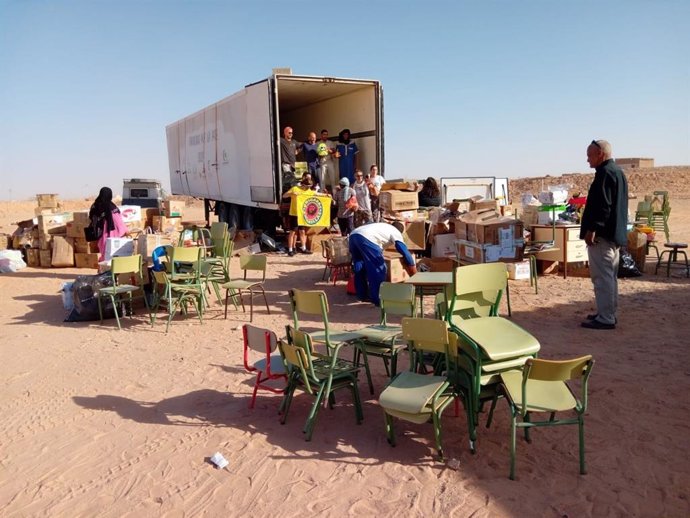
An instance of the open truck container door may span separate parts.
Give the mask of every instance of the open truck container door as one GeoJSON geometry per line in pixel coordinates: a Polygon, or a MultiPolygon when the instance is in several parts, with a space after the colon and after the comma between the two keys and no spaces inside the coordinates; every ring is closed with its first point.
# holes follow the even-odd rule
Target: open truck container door
{"type": "MultiPolygon", "coordinates": [[[[359,148],[359,167],[364,170],[376,162],[384,175],[382,90],[379,81],[275,74],[267,79],[248,85],[238,92],[167,127],[170,173],[172,193],[194,196],[205,199],[207,208],[214,206],[222,220],[240,224],[240,228],[250,228],[255,216],[263,211],[262,224],[268,219],[277,220],[277,211],[283,191],[280,157],[280,141],[283,126],[292,126],[297,141],[304,142],[309,132],[314,131],[318,137],[322,128],[330,132],[331,147],[335,147],[338,131],[348,127],[359,148]]],[[[338,160],[333,158],[331,166],[332,182],[337,184],[338,160]]],[[[298,155],[297,159],[303,162],[304,156],[298,155]]]]}

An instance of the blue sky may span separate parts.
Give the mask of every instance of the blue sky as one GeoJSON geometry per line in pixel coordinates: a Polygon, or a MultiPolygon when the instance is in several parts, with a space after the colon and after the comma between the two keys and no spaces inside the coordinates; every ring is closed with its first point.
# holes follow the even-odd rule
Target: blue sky
{"type": "Polygon", "coordinates": [[[168,182],[165,126],[268,75],[273,67],[290,67],[298,74],[379,79],[385,90],[386,175],[392,178],[459,175],[520,177],[588,171],[584,148],[594,138],[610,139],[616,157],[654,157],[657,165],[690,165],[690,2],[684,1],[383,1],[325,3],[294,1],[0,1],[0,200],[27,198],[38,192],[57,192],[65,196],[94,196],[103,184],[120,191],[122,177],[153,177],[168,182]]]}

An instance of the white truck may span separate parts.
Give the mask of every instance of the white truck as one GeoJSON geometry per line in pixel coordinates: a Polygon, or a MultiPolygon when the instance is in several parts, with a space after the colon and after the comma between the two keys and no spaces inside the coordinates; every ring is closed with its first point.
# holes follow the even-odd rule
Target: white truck
{"type": "MultiPolygon", "coordinates": [[[[224,221],[241,229],[261,228],[266,230],[276,227],[280,199],[284,191],[280,155],[280,140],[284,126],[292,126],[296,140],[304,143],[309,132],[315,132],[318,140],[321,129],[329,130],[329,138],[334,139],[342,129],[348,128],[359,149],[358,162],[364,171],[375,162],[384,173],[383,92],[379,81],[315,76],[292,75],[289,71],[276,71],[268,78],[246,86],[241,90],[166,127],[171,187],[172,194],[194,196],[205,200],[206,216],[212,210],[224,221]]],[[[333,158],[336,174],[338,160],[333,158]]]]}

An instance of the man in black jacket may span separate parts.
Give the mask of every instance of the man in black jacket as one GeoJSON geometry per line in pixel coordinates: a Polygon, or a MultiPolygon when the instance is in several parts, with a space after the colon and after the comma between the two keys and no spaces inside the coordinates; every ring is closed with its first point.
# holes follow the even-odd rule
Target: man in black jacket
{"type": "Polygon", "coordinates": [[[622,170],[612,158],[611,146],[606,140],[593,140],[587,148],[587,159],[590,167],[595,168],[595,176],[589,190],[581,222],[580,238],[586,240],[591,278],[593,282],[597,312],[588,316],[582,327],[593,329],[615,329],[617,321],[616,315],[618,299],[617,275],[619,260],[619,247],[627,244],[627,225],[628,195],[627,180],[622,170]]]}

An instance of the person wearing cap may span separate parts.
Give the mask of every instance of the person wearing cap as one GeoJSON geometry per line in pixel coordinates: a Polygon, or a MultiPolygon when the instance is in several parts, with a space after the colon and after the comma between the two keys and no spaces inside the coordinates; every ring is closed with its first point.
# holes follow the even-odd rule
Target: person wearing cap
{"type": "Polygon", "coordinates": [[[352,256],[352,262],[355,279],[355,287],[357,295],[360,300],[369,300],[377,306],[380,305],[379,291],[381,283],[386,280],[386,266],[382,250],[393,245],[403,257],[404,266],[409,275],[413,275],[417,272],[414,259],[403,241],[402,224],[397,221],[393,224],[385,223],[371,223],[355,229],[349,236],[349,249],[352,256]]]}
{"type": "Polygon", "coordinates": [[[353,184],[355,180],[354,175],[355,171],[358,167],[358,156],[359,151],[357,145],[350,137],[350,129],[343,129],[339,134],[339,138],[336,147],[335,157],[339,159],[339,178],[347,177],[350,183],[353,184]]]}
{"type": "Polygon", "coordinates": [[[298,225],[298,220],[297,216],[298,212],[297,196],[301,194],[317,194],[311,189],[312,183],[311,174],[304,173],[299,184],[289,189],[283,196],[283,198],[290,198],[290,206],[289,215],[286,219],[288,234],[288,256],[294,256],[296,247],[297,235],[299,233],[301,245],[301,252],[307,254],[312,253],[306,249],[306,227],[298,225]]]}
{"type": "Polygon", "coordinates": [[[356,194],[350,186],[349,180],[346,177],[341,179],[340,178],[339,187],[334,196],[337,209],[337,222],[342,236],[346,236],[349,235],[353,228],[353,221],[354,211],[345,204],[356,194]]]}

